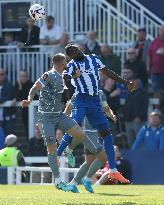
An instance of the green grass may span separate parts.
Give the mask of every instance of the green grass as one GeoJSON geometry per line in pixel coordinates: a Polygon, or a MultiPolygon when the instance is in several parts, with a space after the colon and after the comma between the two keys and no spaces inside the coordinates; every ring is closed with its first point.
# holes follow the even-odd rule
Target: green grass
{"type": "Polygon", "coordinates": [[[106,186],[94,186],[95,192],[94,194],[87,193],[82,186],[79,187],[81,194],[66,193],[61,191],[56,190],[53,186],[24,186],[2,185],[0,188],[0,205],[74,205],[78,204],[83,205],[134,205],[154,205],[158,204],[164,205],[164,186],[141,186],[129,185],[125,186],[121,185],[115,186],[116,185],[106,186]]]}

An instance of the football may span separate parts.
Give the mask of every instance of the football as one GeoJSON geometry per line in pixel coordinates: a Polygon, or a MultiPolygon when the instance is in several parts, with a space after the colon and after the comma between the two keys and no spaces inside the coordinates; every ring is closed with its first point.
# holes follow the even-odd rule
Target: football
{"type": "Polygon", "coordinates": [[[43,6],[39,4],[35,4],[31,6],[29,10],[29,15],[30,15],[32,19],[36,21],[37,20],[43,19],[45,16],[45,10],[43,6]]]}

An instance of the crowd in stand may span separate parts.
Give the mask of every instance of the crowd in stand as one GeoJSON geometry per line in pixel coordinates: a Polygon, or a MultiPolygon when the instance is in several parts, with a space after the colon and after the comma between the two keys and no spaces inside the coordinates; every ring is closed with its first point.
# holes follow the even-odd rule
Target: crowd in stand
{"type": "MultiPolygon", "coordinates": [[[[139,149],[143,143],[145,149],[152,150],[164,149],[164,128],[162,124],[163,111],[159,104],[154,106],[155,111],[152,112],[148,118],[148,112],[149,96],[159,98],[161,103],[163,98],[164,84],[164,26],[159,26],[159,35],[151,42],[147,40],[146,29],[142,28],[138,29],[136,36],[136,40],[133,44],[132,47],[127,50],[127,58],[122,64],[119,56],[115,55],[110,45],[100,45],[97,40],[96,31],[88,31],[84,40],[76,43],[85,54],[96,54],[106,66],[107,68],[111,69],[126,79],[134,81],[136,88],[134,92],[129,92],[126,87],[122,84],[117,83],[111,79],[107,79],[104,75],[100,74],[101,82],[101,88],[106,96],[107,102],[113,111],[117,116],[117,123],[110,122],[115,144],[119,144],[121,147],[126,148],[139,149]],[[121,138],[121,144],[119,141],[121,138]]],[[[47,15],[45,23],[41,28],[33,24],[35,23],[29,16],[27,19],[25,24],[20,33],[19,37],[14,37],[13,33],[5,33],[0,45],[7,45],[6,49],[0,51],[2,52],[15,52],[15,48],[10,48],[10,45],[17,45],[21,51],[39,51],[38,48],[31,48],[30,46],[42,44],[41,52],[50,52],[52,56],[57,53],[65,53],[65,47],[69,42],[69,34],[64,32],[64,29],[55,24],[55,18],[47,15]]],[[[29,78],[29,73],[25,70],[20,70],[19,79],[14,84],[8,81],[6,75],[5,68],[0,68],[0,104],[4,103],[5,101],[12,100],[12,108],[4,107],[6,108],[0,107],[0,148],[3,148],[6,135],[13,133],[14,128],[15,114],[16,110],[15,106],[17,102],[27,99],[28,93],[33,84],[29,78]]],[[[44,156],[46,152],[43,145],[43,141],[41,137],[37,126],[36,125],[35,132],[36,137],[31,139],[28,146],[27,154],[36,156],[39,153],[44,156]],[[42,149],[42,153],[38,152],[42,149]]],[[[28,108],[22,108],[22,121],[24,125],[27,137],[28,135],[28,108]]]]}

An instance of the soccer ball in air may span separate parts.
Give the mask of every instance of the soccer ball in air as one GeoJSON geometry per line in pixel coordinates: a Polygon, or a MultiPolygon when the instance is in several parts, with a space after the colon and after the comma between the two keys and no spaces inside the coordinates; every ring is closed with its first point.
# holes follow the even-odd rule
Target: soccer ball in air
{"type": "Polygon", "coordinates": [[[43,19],[45,15],[45,11],[44,7],[39,4],[35,4],[31,6],[29,10],[29,14],[32,19],[34,20],[38,20],[43,19]]]}

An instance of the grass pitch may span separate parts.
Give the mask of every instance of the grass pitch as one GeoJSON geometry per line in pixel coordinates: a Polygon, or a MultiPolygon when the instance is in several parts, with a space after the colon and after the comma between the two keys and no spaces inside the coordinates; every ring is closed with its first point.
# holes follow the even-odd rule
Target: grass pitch
{"type": "Polygon", "coordinates": [[[93,194],[86,192],[82,186],[79,186],[80,194],[67,193],[57,190],[52,186],[28,186],[0,185],[0,205],[77,205],[75,204],[84,205],[158,205],[164,205],[164,186],[147,186],[142,185],[138,186],[134,185],[122,185],[100,186],[94,186],[95,193],[93,194]]]}

